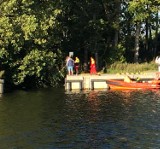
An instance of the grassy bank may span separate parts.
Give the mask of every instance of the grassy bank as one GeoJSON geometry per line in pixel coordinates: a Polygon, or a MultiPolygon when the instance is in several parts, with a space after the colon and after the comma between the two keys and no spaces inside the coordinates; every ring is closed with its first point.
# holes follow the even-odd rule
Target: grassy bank
{"type": "Polygon", "coordinates": [[[151,71],[156,72],[158,69],[157,63],[156,65],[154,61],[153,61],[149,63],[146,63],[148,62],[139,64],[131,63],[123,63],[117,62],[111,65],[106,67],[106,72],[105,71],[104,69],[103,72],[104,73],[111,73],[111,74],[114,73],[141,73],[151,71]]]}

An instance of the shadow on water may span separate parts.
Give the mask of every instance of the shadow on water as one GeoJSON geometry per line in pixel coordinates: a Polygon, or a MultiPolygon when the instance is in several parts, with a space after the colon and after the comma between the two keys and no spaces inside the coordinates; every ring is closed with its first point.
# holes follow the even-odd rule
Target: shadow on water
{"type": "Polygon", "coordinates": [[[160,126],[159,122],[160,108],[160,90],[120,91],[113,91],[109,90],[105,91],[89,91],[67,92],[62,88],[50,88],[48,89],[30,91],[16,91],[12,93],[4,94],[0,99],[0,144],[2,149],[14,148],[19,149],[19,148],[26,149],[56,149],[58,148],[95,149],[99,148],[104,149],[125,149],[136,148],[160,148],[160,126]]]}

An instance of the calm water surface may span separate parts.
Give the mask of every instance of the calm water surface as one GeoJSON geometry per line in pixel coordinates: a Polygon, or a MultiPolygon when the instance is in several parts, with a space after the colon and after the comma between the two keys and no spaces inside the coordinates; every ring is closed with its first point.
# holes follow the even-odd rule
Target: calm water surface
{"type": "Polygon", "coordinates": [[[7,93],[0,97],[0,149],[160,149],[160,91],[100,91],[66,92],[62,89],[52,89],[47,89],[31,91],[16,91],[12,93],[7,93]]]}

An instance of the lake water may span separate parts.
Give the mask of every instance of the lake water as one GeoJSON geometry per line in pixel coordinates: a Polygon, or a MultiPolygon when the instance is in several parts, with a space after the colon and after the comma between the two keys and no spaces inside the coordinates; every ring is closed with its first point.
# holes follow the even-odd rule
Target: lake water
{"type": "Polygon", "coordinates": [[[55,89],[51,88],[49,89],[45,89],[30,91],[15,91],[11,93],[6,93],[0,97],[0,149],[160,149],[160,90],[136,91],[113,91],[109,90],[103,91],[93,91],[71,92],[67,92],[62,88],[55,89]]]}

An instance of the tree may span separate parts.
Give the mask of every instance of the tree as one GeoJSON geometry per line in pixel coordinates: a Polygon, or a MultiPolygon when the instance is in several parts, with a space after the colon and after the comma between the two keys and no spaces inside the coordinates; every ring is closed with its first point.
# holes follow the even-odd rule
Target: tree
{"type": "MultiPolygon", "coordinates": [[[[148,45],[148,32],[149,26],[147,25],[149,25],[148,21],[151,20],[151,15],[156,13],[157,11],[157,6],[158,4],[159,6],[160,2],[156,0],[154,1],[146,0],[142,0],[136,1],[138,0],[131,0],[133,1],[129,1],[129,8],[128,8],[130,13],[133,14],[133,22],[136,23],[136,27],[135,30],[136,28],[135,45],[134,52],[135,50],[134,58],[135,62],[138,62],[139,50],[139,38],[143,23],[144,24],[146,25],[146,30],[145,35],[146,33],[146,38],[145,38],[147,43],[146,44],[147,49],[149,48],[148,45]]],[[[151,32],[150,33],[151,35],[151,32]]]]}
{"type": "Polygon", "coordinates": [[[34,1],[30,0],[17,1],[15,0],[9,0],[1,2],[0,7],[1,11],[0,18],[0,31],[1,35],[0,40],[0,49],[1,47],[0,56],[0,60],[2,64],[2,68],[5,69],[6,73],[7,80],[15,85],[19,85],[26,82],[30,79],[31,85],[54,85],[57,80],[54,76],[56,76],[58,72],[57,66],[58,62],[57,61],[60,56],[61,58],[61,53],[57,49],[59,48],[54,48],[56,44],[60,44],[60,40],[56,32],[58,27],[58,23],[56,19],[57,15],[62,12],[57,7],[57,2],[49,0],[48,1],[42,0],[41,1],[37,0],[34,1]]]}

